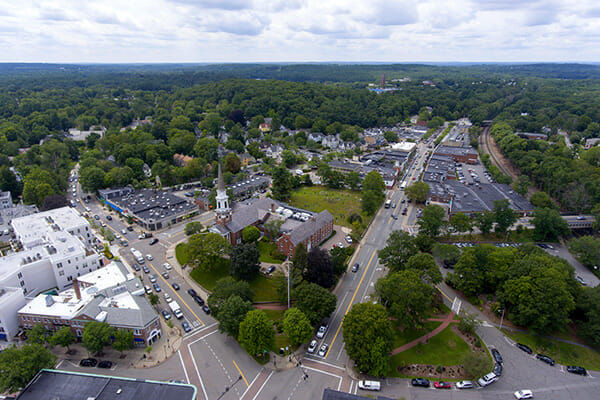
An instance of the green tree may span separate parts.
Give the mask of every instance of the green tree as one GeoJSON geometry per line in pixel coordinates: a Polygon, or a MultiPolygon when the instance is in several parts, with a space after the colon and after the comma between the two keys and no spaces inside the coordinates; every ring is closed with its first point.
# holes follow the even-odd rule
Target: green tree
{"type": "Polygon", "coordinates": [[[472,230],[472,222],[470,218],[462,212],[458,212],[450,217],[449,222],[456,232],[462,233],[464,232],[468,232],[472,230]]]}
{"type": "Polygon", "coordinates": [[[444,225],[444,217],[446,213],[443,207],[436,205],[429,205],[423,209],[422,218],[418,222],[420,232],[422,232],[426,235],[433,238],[439,236],[440,230],[444,225]]]}
{"type": "Polygon", "coordinates": [[[115,329],[105,322],[92,321],[85,324],[82,336],[82,345],[91,353],[101,353],[104,347],[111,343],[111,337],[114,333],[115,329]]]}
{"type": "Polygon", "coordinates": [[[257,241],[260,237],[260,231],[257,227],[250,225],[243,229],[242,234],[243,241],[247,243],[253,243],[257,241]]]}
{"type": "Polygon", "coordinates": [[[202,224],[201,223],[197,221],[192,221],[194,222],[187,223],[184,229],[185,235],[189,236],[202,232],[203,228],[202,224]]]}
{"type": "Polygon", "coordinates": [[[477,215],[476,222],[477,226],[481,232],[485,235],[491,232],[493,225],[495,221],[495,214],[487,210],[477,215]]]}
{"type": "Polygon", "coordinates": [[[407,261],[405,265],[405,269],[408,269],[418,271],[420,278],[433,284],[439,284],[442,280],[442,276],[436,263],[432,255],[428,253],[419,253],[410,257],[407,261]]]}
{"type": "Polygon", "coordinates": [[[54,346],[59,345],[67,348],[67,351],[71,351],[70,350],[69,346],[75,342],[76,336],[72,333],[71,328],[67,326],[63,326],[57,331],[49,338],[49,343],[54,346]]]}
{"type": "Polygon", "coordinates": [[[568,243],[569,250],[573,253],[582,264],[589,268],[593,268],[595,266],[600,266],[600,239],[587,235],[575,239],[571,239],[568,243]]]}
{"type": "Polygon", "coordinates": [[[80,169],[80,176],[79,181],[82,187],[85,191],[93,192],[104,187],[105,172],[101,169],[97,167],[93,166],[94,167],[84,168],[80,169]]]}
{"type": "Polygon", "coordinates": [[[540,241],[544,241],[548,239],[555,239],[561,236],[567,235],[570,231],[567,221],[563,219],[558,210],[551,208],[537,208],[534,212],[534,217],[532,221],[534,227],[534,238],[540,241]]]}
{"type": "Polygon", "coordinates": [[[112,345],[113,348],[118,351],[122,354],[124,351],[129,350],[134,348],[134,337],[132,331],[128,330],[122,330],[118,329],[114,331],[114,339],[112,345]]]}
{"type": "Polygon", "coordinates": [[[335,276],[333,270],[333,266],[328,252],[324,249],[317,247],[313,247],[307,255],[307,266],[303,274],[304,279],[309,282],[315,283],[325,288],[330,288],[335,282],[335,276]]]}
{"type": "Polygon", "coordinates": [[[291,182],[291,174],[286,168],[282,166],[278,166],[273,169],[272,174],[272,191],[273,197],[277,200],[283,201],[288,200],[291,194],[292,185],[291,182]]]}
{"type": "Polygon", "coordinates": [[[238,173],[239,172],[241,167],[241,163],[239,157],[234,153],[228,153],[226,157],[224,162],[225,164],[225,170],[234,174],[238,173]]]}
{"type": "Polygon", "coordinates": [[[384,132],[384,137],[388,143],[394,143],[398,142],[398,134],[392,131],[388,131],[384,132]]]}
{"type": "Polygon", "coordinates": [[[247,300],[243,300],[238,294],[232,294],[219,305],[217,309],[212,309],[213,317],[219,321],[219,331],[227,333],[236,339],[238,337],[240,324],[245,318],[249,311],[253,310],[252,303],[247,300]]]}
{"type": "Polygon", "coordinates": [[[246,316],[239,326],[239,332],[238,339],[242,347],[251,355],[255,355],[261,353],[265,350],[270,350],[274,343],[275,332],[272,324],[263,310],[251,310],[246,315],[246,316]]]}
{"type": "Polygon", "coordinates": [[[496,227],[496,231],[500,233],[506,233],[507,229],[511,227],[517,220],[517,218],[514,212],[510,207],[510,203],[506,198],[501,200],[495,200],[494,203],[493,210],[495,217],[496,227]]]}
{"type": "Polygon", "coordinates": [[[284,222],[284,220],[283,219],[275,218],[269,218],[269,219],[265,224],[264,222],[264,227],[265,231],[271,239],[274,239],[278,237],[280,232],[281,226],[284,222]]]}
{"type": "Polygon", "coordinates": [[[230,258],[231,262],[230,267],[230,274],[240,279],[248,281],[252,280],[257,275],[260,270],[260,264],[259,260],[260,254],[255,243],[243,243],[234,246],[230,254],[230,258]]]}
{"type": "Polygon", "coordinates": [[[576,313],[578,332],[595,347],[600,347],[600,285],[592,288],[583,288],[577,305],[576,313]]]}
{"type": "Polygon", "coordinates": [[[385,191],[385,185],[381,176],[377,171],[371,171],[363,178],[361,193],[361,209],[365,212],[370,215],[374,214],[384,200],[385,196],[384,189],[385,191]]]}
{"type": "Polygon", "coordinates": [[[49,350],[40,344],[30,344],[28,343],[19,348],[12,346],[5,349],[0,353],[0,371],[3,371],[0,375],[0,391],[7,391],[11,393],[17,392],[26,386],[41,369],[48,369],[53,368],[56,362],[56,356],[49,350]]]}
{"type": "Polygon", "coordinates": [[[189,237],[187,249],[190,259],[202,268],[209,270],[215,265],[216,265],[215,260],[223,254],[227,253],[231,246],[228,240],[224,238],[220,235],[215,233],[208,233],[206,234],[195,234],[189,237]]]}
{"type": "Polygon", "coordinates": [[[391,270],[396,271],[403,270],[405,265],[409,258],[418,252],[414,237],[407,232],[401,230],[397,230],[392,232],[386,241],[386,246],[378,252],[378,256],[381,263],[391,270]]]}
{"type": "Polygon", "coordinates": [[[456,246],[448,244],[440,243],[436,243],[433,248],[432,254],[437,258],[445,262],[449,262],[451,264],[455,264],[458,260],[460,256],[460,249],[456,246]]]}
{"type": "Polygon", "coordinates": [[[244,281],[238,281],[229,276],[228,277],[222,278],[217,281],[213,290],[209,296],[207,301],[213,313],[218,314],[218,310],[225,300],[234,295],[239,296],[244,301],[250,302],[254,299],[254,294],[248,283],[244,281]]]}
{"type": "Polygon", "coordinates": [[[538,191],[533,194],[532,195],[530,199],[531,203],[537,208],[553,208],[554,206],[550,197],[548,194],[542,191],[538,191]]]}
{"type": "Polygon", "coordinates": [[[313,283],[310,283],[299,286],[293,293],[295,300],[294,305],[307,316],[312,326],[318,324],[324,318],[329,317],[336,307],[337,299],[335,295],[331,293],[326,289],[313,283]]]}
{"type": "Polygon", "coordinates": [[[354,304],[349,313],[344,317],[343,326],[343,334],[346,350],[350,358],[354,360],[358,370],[373,376],[383,376],[387,371],[387,361],[393,345],[393,328],[385,309],[381,304],[365,303],[354,304]]]}
{"type": "MultiPolygon", "coordinates": [[[[353,171],[349,173],[348,173],[344,179],[345,183],[353,190],[357,190],[359,186],[360,182],[360,177],[358,173],[358,172],[353,171]]],[[[308,176],[310,175],[305,175],[308,176]]]]}
{"type": "Polygon", "coordinates": [[[405,327],[418,327],[422,325],[428,315],[434,295],[434,289],[421,279],[419,271],[415,270],[403,270],[405,271],[394,272],[385,277],[378,280],[375,285],[375,293],[381,304],[387,307],[390,316],[395,318],[405,327]]]}
{"type": "Polygon", "coordinates": [[[475,378],[484,375],[489,372],[490,368],[490,363],[488,358],[482,353],[478,351],[470,351],[464,355],[462,361],[462,365],[465,370],[469,375],[470,377],[475,378]]]}
{"type": "Polygon", "coordinates": [[[300,310],[298,308],[292,307],[285,312],[282,323],[283,327],[283,331],[287,336],[292,344],[292,345],[296,345],[307,342],[311,337],[313,333],[313,329],[307,316],[300,310]]]}
{"type": "Polygon", "coordinates": [[[43,345],[47,342],[49,337],[49,333],[45,326],[41,323],[36,323],[27,333],[27,342],[33,344],[39,344],[43,345]]]}
{"type": "Polygon", "coordinates": [[[412,200],[418,203],[424,203],[427,199],[428,194],[430,190],[430,186],[426,183],[422,181],[419,181],[412,184],[405,189],[405,193],[407,198],[412,200]]]}
{"type": "Polygon", "coordinates": [[[149,297],[149,301],[152,306],[156,306],[160,301],[160,299],[157,294],[153,293],[150,293],[149,297]]]}
{"type": "Polygon", "coordinates": [[[218,151],[219,142],[215,138],[209,137],[203,137],[199,139],[194,147],[194,153],[198,156],[210,162],[217,160],[218,154],[217,149],[218,151]]]}

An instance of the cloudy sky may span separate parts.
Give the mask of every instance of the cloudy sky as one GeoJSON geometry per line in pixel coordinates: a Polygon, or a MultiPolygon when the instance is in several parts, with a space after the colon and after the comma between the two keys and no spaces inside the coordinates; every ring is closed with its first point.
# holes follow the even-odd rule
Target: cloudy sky
{"type": "Polygon", "coordinates": [[[0,62],[278,62],[340,61],[369,62],[517,61],[600,62],[600,2],[596,0],[421,0],[119,0],[0,0],[0,62]]]}

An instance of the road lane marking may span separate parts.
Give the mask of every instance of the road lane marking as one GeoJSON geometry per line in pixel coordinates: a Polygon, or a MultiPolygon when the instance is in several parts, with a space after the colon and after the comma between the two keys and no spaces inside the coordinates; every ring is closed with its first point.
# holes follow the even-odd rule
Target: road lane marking
{"type": "Polygon", "coordinates": [[[249,385],[247,380],[235,361],[236,360],[232,360],[234,365],[242,378],[247,386],[248,387],[249,385]]]}
{"type": "Polygon", "coordinates": [[[186,383],[191,384],[186,368],[185,364],[184,363],[180,350],[177,351],[179,352],[177,352],[179,356],[182,366],[186,379],[186,383]]]}
{"type": "Polygon", "coordinates": [[[255,377],[247,388],[240,397],[240,399],[243,399],[246,394],[250,388],[254,383],[259,376],[261,372],[259,371],[256,375],[255,377]]]}
{"type": "Polygon", "coordinates": [[[191,346],[192,345],[188,344],[188,350],[190,357],[191,358],[198,377],[202,390],[206,400],[210,399],[209,398],[207,395],[202,379],[200,375],[199,370],[196,363],[195,358],[191,350],[191,346]]]}
{"type": "MultiPolygon", "coordinates": [[[[344,314],[345,315],[348,313],[356,296],[366,274],[377,251],[375,248],[370,259],[356,288],[348,306],[344,314]]],[[[328,350],[324,357],[326,359],[333,346],[341,328],[343,324],[343,318],[336,332],[328,350]]]]}
{"type": "MultiPolygon", "coordinates": [[[[181,301],[190,311],[202,325],[206,325],[196,314],[191,308],[181,297],[176,290],[173,290],[173,292],[181,301]]],[[[167,286],[170,286],[166,279],[165,280],[161,273],[159,273],[152,263],[149,263],[150,266],[157,274],[167,286]]]]}
{"type": "Polygon", "coordinates": [[[256,400],[258,396],[262,390],[266,385],[270,378],[273,374],[274,371],[271,371],[271,372],[263,384],[259,389],[257,393],[255,395],[252,400],[256,400]]]}

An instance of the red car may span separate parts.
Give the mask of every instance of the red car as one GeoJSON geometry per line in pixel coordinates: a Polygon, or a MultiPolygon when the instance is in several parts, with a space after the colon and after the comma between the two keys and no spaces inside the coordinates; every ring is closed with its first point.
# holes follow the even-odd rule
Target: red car
{"type": "Polygon", "coordinates": [[[434,382],[434,387],[437,388],[446,389],[450,389],[451,387],[451,386],[450,382],[441,381],[438,381],[434,382]]]}

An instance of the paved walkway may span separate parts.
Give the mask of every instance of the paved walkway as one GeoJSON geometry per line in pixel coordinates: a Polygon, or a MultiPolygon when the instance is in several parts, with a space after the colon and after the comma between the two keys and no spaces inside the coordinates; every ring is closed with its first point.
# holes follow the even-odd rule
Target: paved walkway
{"type": "MultiPolygon", "coordinates": [[[[426,342],[427,340],[443,331],[450,323],[459,321],[454,320],[454,312],[450,312],[447,317],[443,320],[442,324],[433,330],[434,331],[429,332],[423,336],[395,349],[390,354],[395,355],[411,348],[417,345],[417,344],[426,342]]],[[[434,321],[438,321],[441,319],[429,319],[434,321]]]]}

